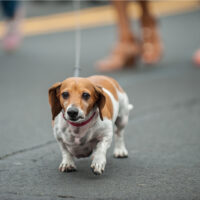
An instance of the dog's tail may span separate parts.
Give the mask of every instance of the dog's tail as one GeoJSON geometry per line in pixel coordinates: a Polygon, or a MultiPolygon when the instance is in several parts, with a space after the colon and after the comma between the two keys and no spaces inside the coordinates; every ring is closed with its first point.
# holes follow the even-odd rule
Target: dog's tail
{"type": "Polygon", "coordinates": [[[128,107],[129,111],[133,109],[135,107],[131,104],[129,104],[128,107]]]}

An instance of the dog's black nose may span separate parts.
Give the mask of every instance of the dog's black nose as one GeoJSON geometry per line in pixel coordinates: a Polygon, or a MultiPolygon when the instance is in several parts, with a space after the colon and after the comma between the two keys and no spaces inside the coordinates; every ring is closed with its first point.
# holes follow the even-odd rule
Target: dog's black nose
{"type": "Polygon", "coordinates": [[[74,107],[72,107],[67,110],[67,114],[68,114],[70,118],[75,119],[78,115],[78,109],[74,107]]]}

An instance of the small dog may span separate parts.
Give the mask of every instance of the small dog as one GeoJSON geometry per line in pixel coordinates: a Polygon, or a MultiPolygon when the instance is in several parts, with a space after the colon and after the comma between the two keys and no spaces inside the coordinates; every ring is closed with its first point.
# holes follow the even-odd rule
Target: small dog
{"type": "Polygon", "coordinates": [[[87,78],[79,78],[75,77],[66,79],[62,82],[55,83],[49,90],[49,101],[52,113],[53,127],[54,135],[58,142],[62,153],[62,161],[59,167],[60,172],[69,172],[76,171],[76,167],[74,162],[73,157],[81,158],[90,156],[92,153],[92,160],[91,169],[95,175],[99,175],[103,173],[106,163],[106,153],[111,144],[112,140],[113,132],[115,133],[115,140],[114,157],[119,158],[123,158],[128,157],[128,152],[124,143],[124,129],[128,121],[129,111],[134,107],[129,102],[127,95],[115,80],[109,77],[103,76],[92,76],[87,78]]]}

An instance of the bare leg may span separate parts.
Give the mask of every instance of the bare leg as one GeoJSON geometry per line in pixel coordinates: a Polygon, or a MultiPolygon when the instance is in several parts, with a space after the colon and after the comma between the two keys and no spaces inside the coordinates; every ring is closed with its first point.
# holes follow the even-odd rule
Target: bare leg
{"type": "Polygon", "coordinates": [[[157,27],[156,19],[155,18],[151,12],[150,6],[150,2],[148,1],[140,0],[142,1],[138,1],[138,2],[140,5],[142,12],[141,19],[142,39],[142,58],[144,62],[148,64],[152,64],[157,62],[160,60],[162,53],[163,49],[162,44],[157,27]]]}
{"type": "Polygon", "coordinates": [[[132,65],[134,62],[139,53],[139,47],[135,38],[132,33],[128,15],[127,11],[128,1],[124,1],[114,0],[112,1],[113,7],[114,7],[117,14],[118,36],[118,41],[113,51],[109,57],[97,63],[98,69],[101,71],[109,71],[118,70],[126,66],[132,65]]]}
{"type": "Polygon", "coordinates": [[[134,40],[133,33],[132,33],[129,19],[127,11],[128,2],[126,1],[121,1],[113,0],[112,2],[117,14],[118,20],[118,32],[119,36],[118,37],[120,42],[133,42],[134,40]]]}

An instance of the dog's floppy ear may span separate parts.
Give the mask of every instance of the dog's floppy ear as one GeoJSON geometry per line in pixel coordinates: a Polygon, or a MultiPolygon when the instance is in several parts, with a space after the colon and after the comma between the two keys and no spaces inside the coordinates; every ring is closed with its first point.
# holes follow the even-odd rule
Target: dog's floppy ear
{"type": "Polygon", "coordinates": [[[59,83],[55,83],[51,88],[50,87],[48,92],[49,98],[49,103],[51,107],[52,117],[53,121],[58,114],[59,114],[62,109],[61,105],[60,104],[59,97],[61,82],[57,82],[59,83]]]}
{"type": "Polygon", "coordinates": [[[101,120],[103,121],[103,118],[102,111],[104,107],[106,99],[103,91],[101,87],[99,86],[95,86],[95,90],[97,95],[97,99],[96,103],[99,109],[99,112],[101,120]]]}

